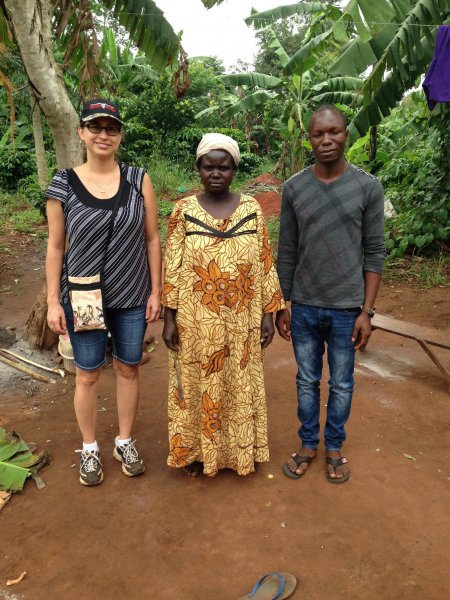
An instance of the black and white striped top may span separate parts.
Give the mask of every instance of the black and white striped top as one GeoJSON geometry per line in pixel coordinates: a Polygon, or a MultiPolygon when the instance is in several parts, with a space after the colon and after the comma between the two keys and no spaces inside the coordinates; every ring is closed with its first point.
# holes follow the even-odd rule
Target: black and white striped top
{"type": "MultiPolygon", "coordinates": [[[[150,294],[150,276],[147,258],[144,223],[145,219],[144,201],[141,190],[145,171],[137,167],[131,167],[121,164],[121,178],[126,177],[123,195],[115,220],[113,232],[107,249],[104,273],[105,287],[105,306],[109,308],[127,308],[145,305],[150,294]]],[[[66,262],[70,276],[91,276],[100,272],[111,213],[116,196],[109,199],[99,200],[89,193],[73,170],[64,168],[56,173],[45,194],[45,198],[59,200],[63,207],[66,233],[68,240],[67,261],[64,261],[61,283],[61,303],[69,303],[66,268],[66,262]]]]}

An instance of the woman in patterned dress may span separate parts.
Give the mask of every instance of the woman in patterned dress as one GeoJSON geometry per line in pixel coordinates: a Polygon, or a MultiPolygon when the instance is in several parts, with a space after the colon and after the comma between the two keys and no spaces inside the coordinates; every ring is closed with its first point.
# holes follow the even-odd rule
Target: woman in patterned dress
{"type": "Polygon", "coordinates": [[[273,261],[268,234],[260,206],[254,198],[230,192],[230,188],[240,157],[238,145],[232,138],[218,134],[205,134],[197,150],[197,167],[205,192],[178,201],[169,222],[165,255],[165,277],[163,289],[164,321],[163,338],[169,350],[169,467],[184,467],[189,476],[216,475],[219,469],[230,468],[242,476],[254,472],[256,463],[268,461],[267,416],[263,374],[263,350],[271,343],[274,333],[273,314],[285,306],[273,261]]]}
{"type": "Polygon", "coordinates": [[[104,311],[113,346],[113,363],[117,381],[117,401],[119,428],[113,450],[114,457],[121,462],[123,474],[131,477],[142,474],[146,468],[132,438],[132,430],[137,412],[139,393],[138,367],[142,356],[142,346],[147,323],[156,320],[160,313],[161,253],[157,224],[157,212],[155,194],[149,177],[143,169],[116,163],[115,159],[122,137],[122,123],[118,106],[112,101],[101,98],[86,101],[82,109],[78,133],[86,149],[87,161],[73,169],[61,169],[54,177],[46,193],[49,234],[46,266],[48,293],[48,324],[56,334],[69,333],[76,367],[75,412],[83,440],[80,462],[79,478],[82,485],[93,486],[103,482],[102,463],[96,437],[96,425],[98,382],[105,360],[108,332],[105,328],[74,332],[74,318],[67,285],[67,277],[89,277],[98,274],[104,264],[104,311]],[[106,244],[112,211],[117,206],[110,242],[106,244]]]}

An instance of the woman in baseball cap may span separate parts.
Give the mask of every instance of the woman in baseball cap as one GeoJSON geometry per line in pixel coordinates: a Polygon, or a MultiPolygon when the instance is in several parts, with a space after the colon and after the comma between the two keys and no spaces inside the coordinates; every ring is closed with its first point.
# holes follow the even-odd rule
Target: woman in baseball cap
{"type": "Polygon", "coordinates": [[[78,133],[86,149],[86,161],[73,169],[61,169],[54,177],[46,193],[49,234],[47,259],[48,321],[50,328],[58,334],[69,333],[76,367],[75,412],[83,440],[79,474],[81,483],[88,486],[97,485],[103,481],[102,463],[96,437],[97,393],[100,374],[105,361],[108,331],[111,335],[113,362],[117,380],[117,399],[119,427],[113,450],[114,457],[121,462],[123,473],[130,477],[143,474],[145,467],[132,437],[132,430],[137,412],[139,392],[138,368],[142,355],[143,340],[147,324],[158,319],[160,312],[161,252],[157,226],[157,208],[154,190],[148,174],[141,168],[118,163],[116,157],[122,138],[123,121],[117,103],[105,98],[93,98],[85,102],[81,112],[78,133]],[[68,277],[85,280],[99,273],[103,273],[103,311],[97,311],[104,323],[90,322],[94,315],[91,304],[83,315],[69,294],[68,277]],[[89,326],[89,330],[80,330],[80,321],[89,326]]]}

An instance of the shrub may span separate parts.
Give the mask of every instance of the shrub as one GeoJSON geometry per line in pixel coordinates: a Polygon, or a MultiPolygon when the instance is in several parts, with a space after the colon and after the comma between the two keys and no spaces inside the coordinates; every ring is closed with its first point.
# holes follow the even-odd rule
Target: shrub
{"type": "Polygon", "coordinates": [[[18,192],[24,196],[29,204],[40,212],[42,216],[45,216],[45,205],[46,203],[44,198],[45,194],[44,190],[40,186],[33,175],[31,175],[19,181],[18,192]]]}
{"type": "Polygon", "coordinates": [[[35,158],[31,151],[19,149],[0,148],[0,188],[8,190],[16,190],[19,181],[24,178],[36,172],[36,163],[35,158]]]}
{"type": "Polygon", "coordinates": [[[239,170],[241,173],[254,174],[258,174],[262,172],[263,166],[265,162],[264,158],[257,155],[245,152],[246,153],[241,153],[241,160],[239,164],[239,170]]]}

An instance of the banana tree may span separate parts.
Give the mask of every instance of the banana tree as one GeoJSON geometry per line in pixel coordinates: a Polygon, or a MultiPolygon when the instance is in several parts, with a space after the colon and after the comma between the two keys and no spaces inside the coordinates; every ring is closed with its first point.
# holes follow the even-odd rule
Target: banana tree
{"type": "MultiPolygon", "coordinates": [[[[376,0],[350,0],[343,9],[327,4],[317,11],[302,45],[285,67],[285,73],[301,75],[314,65],[321,53],[331,48],[339,48],[340,56],[329,68],[330,75],[357,77],[364,77],[364,82],[357,94],[340,98],[357,110],[349,125],[351,142],[365,134],[371,126],[376,126],[402,98],[405,92],[415,86],[419,77],[426,71],[432,56],[437,25],[450,23],[450,5],[448,0],[376,0]],[[370,74],[365,76],[369,68],[370,74]]],[[[247,24],[260,28],[269,25],[276,19],[289,16],[319,3],[300,2],[289,6],[283,6],[259,13],[254,11],[246,20],[247,24]]],[[[341,89],[338,93],[342,94],[350,91],[341,89]]]]}
{"type": "MultiPolygon", "coordinates": [[[[309,148],[309,142],[305,139],[311,106],[311,91],[312,75],[309,69],[300,74],[286,75],[282,78],[256,73],[242,73],[223,76],[222,80],[226,86],[244,89],[246,93],[244,97],[236,101],[224,111],[222,116],[226,118],[241,113],[260,111],[271,101],[277,101],[280,107],[278,116],[271,119],[269,126],[277,138],[282,140],[281,158],[276,168],[281,170],[283,177],[300,169],[304,162],[305,149],[309,148]]],[[[291,60],[273,31],[269,27],[269,33],[273,36],[270,46],[278,58],[281,66],[284,70],[291,60]]],[[[322,5],[318,3],[310,3],[309,10],[322,10],[322,5]]]]}

